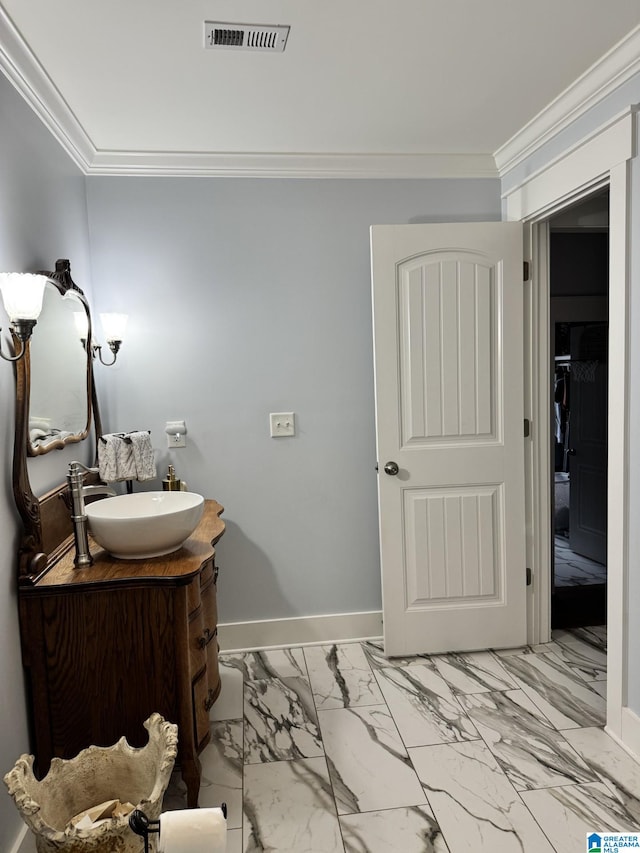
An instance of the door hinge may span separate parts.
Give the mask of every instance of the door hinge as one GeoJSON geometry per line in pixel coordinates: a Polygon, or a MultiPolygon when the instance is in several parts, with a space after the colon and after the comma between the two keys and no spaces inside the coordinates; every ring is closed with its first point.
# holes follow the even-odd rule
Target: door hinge
{"type": "Polygon", "coordinates": [[[527,567],[526,570],[526,585],[528,586],[532,585],[532,572],[531,568],[527,567]]]}
{"type": "Polygon", "coordinates": [[[530,436],[531,432],[531,423],[529,419],[525,418],[524,421],[524,436],[525,438],[530,436]]]}
{"type": "Polygon", "coordinates": [[[530,277],[531,265],[529,261],[523,261],[523,281],[525,282],[529,281],[530,277]]]}

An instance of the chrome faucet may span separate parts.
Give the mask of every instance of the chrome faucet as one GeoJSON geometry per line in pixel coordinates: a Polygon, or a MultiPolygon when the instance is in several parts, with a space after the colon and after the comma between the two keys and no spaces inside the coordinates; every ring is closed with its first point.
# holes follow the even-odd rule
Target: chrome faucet
{"type": "Polygon", "coordinates": [[[93,559],[89,551],[87,520],[84,500],[86,496],[94,495],[115,496],[117,492],[112,488],[105,485],[83,485],[85,473],[98,473],[98,469],[88,467],[77,461],[71,461],[69,465],[67,479],[71,500],[71,508],[76,554],[73,562],[77,568],[87,567],[93,564],[93,559]]]}

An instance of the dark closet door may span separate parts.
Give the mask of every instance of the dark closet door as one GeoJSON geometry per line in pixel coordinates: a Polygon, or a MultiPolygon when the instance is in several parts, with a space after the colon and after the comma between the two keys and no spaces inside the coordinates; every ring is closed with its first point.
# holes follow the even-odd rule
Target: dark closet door
{"type": "Polygon", "coordinates": [[[606,565],[607,527],[607,323],[574,325],[571,330],[571,393],[569,434],[571,495],[570,500],[570,550],[606,565]]]}

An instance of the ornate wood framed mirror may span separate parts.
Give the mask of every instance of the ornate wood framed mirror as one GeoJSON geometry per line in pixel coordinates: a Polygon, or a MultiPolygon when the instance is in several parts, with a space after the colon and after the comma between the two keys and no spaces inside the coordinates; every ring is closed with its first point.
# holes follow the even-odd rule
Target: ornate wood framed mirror
{"type": "Polygon", "coordinates": [[[66,549],[72,530],[71,517],[66,501],[66,483],[41,497],[35,495],[31,487],[27,459],[88,439],[93,422],[95,436],[100,435],[101,427],[94,385],[91,351],[91,313],[83,292],[72,280],[69,259],[56,261],[55,271],[42,271],[50,280],[46,287],[42,313],[31,340],[27,342],[25,356],[15,363],[16,377],[16,395],[13,473],[14,498],[23,523],[19,552],[19,583],[31,584],[66,549]],[[80,314],[81,322],[77,323],[75,314],[80,314]]]}

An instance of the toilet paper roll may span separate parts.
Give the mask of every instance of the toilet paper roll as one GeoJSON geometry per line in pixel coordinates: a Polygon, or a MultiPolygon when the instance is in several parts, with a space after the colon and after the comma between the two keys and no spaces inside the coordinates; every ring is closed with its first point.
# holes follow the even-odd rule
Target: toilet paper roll
{"type": "Polygon", "coordinates": [[[220,808],[203,808],[171,811],[162,813],[160,817],[160,834],[158,846],[158,853],[226,853],[226,820],[220,808]]]}

